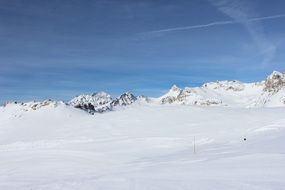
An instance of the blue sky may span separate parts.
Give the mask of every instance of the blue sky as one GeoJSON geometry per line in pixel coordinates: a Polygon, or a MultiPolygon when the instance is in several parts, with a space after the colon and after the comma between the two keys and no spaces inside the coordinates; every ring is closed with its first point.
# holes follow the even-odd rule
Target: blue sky
{"type": "Polygon", "coordinates": [[[0,0],[0,102],[11,100],[22,101],[47,99],[68,100],[74,96],[83,93],[90,93],[103,90],[115,96],[125,91],[131,91],[138,95],[159,96],[175,84],[181,87],[190,86],[197,86],[212,80],[235,79],[247,82],[263,80],[270,73],[274,70],[285,71],[285,9],[285,2],[281,0],[270,1],[266,0],[170,0],[65,0],[0,0]]]}

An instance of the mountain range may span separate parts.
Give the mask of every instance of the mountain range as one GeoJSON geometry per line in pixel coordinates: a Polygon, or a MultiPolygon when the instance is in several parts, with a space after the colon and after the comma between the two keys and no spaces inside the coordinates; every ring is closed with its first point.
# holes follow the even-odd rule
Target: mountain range
{"type": "Polygon", "coordinates": [[[156,98],[141,96],[136,96],[129,92],[124,93],[118,97],[114,98],[110,95],[104,92],[99,92],[89,95],[83,94],[75,97],[68,102],[56,102],[51,100],[47,100],[42,102],[33,102],[23,103],[11,102],[4,104],[4,107],[13,105],[20,106],[24,111],[32,110],[36,110],[44,106],[50,105],[55,106],[62,104],[86,111],[91,114],[97,113],[101,113],[113,110],[133,104],[176,104],[198,106],[217,106],[240,107],[252,108],[255,107],[280,107],[285,106],[285,72],[274,71],[263,81],[252,83],[245,83],[235,80],[230,80],[218,81],[206,83],[199,87],[186,87],[183,89],[173,85],[171,89],[167,93],[160,97],[156,98]]]}

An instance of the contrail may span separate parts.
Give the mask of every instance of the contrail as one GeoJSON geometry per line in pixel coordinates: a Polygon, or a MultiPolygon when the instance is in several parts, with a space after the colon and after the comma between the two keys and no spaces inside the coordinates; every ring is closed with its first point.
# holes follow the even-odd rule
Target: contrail
{"type": "Polygon", "coordinates": [[[285,17],[285,14],[280,14],[278,15],[266,16],[266,17],[252,18],[247,21],[254,21],[269,20],[279,18],[285,17]]]}
{"type": "MultiPolygon", "coordinates": [[[[230,21],[221,21],[213,22],[206,24],[196,25],[180,27],[170,28],[158,30],[151,31],[144,33],[160,33],[176,31],[189,30],[193,29],[206,28],[221,25],[223,25],[236,24],[240,22],[232,20],[230,21]]],[[[274,19],[281,18],[285,17],[285,14],[278,14],[280,15],[275,15],[263,17],[251,18],[245,21],[249,22],[252,22],[265,20],[269,20],[274,19]]]]}

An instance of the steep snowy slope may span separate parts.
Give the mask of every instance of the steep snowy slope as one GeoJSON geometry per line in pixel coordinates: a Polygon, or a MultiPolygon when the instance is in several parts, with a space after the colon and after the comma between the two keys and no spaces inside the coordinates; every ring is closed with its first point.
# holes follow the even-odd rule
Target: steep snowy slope
{"type": "Polygon", "coordinates": [[[265,82],[265,86],[261,95],[257,100],[255,106],[262,106],[262,105],[274,107],[283,106],[285,106],[285,73],[282,73],[275,71],[269,76],[268,76],[265,82]]]}
{"type": "Polygon", "coordinates": [[[163,104],[182,104],[210,106],[213,105],[218,106],[245,107],[268,107],[285,106],[285,74],[278,72],[274,71],[266,80],[256,83],[242,83],[238,81],[218,81],[214,82],[206,83],[200,87],[191,88],[187,87],[185,89],[181,89],[176,86],[173,86],[168,93],[157,99],[163,104]]]}
{"type": "Polygon", "coordinates": [[[133,104],[118,111],[92,115],[62,103],[51,103],[41,106],[36,109],[30,109],[32,103],[27,107],[28,111],[18,104],[10,104],[0,109],[0,189],[9,190],[19,189],[24,190],[92,190],[96,189],[121,190],[129,189],[142,190],[170,190],[193,189],[207,190],[218,189],[223,190],[284,189],[285,167],[285,120],[284,116],[285,108],[252,108],[208,107],[144,104],[133,104]],[[195,136],[196,154],[192,153],[195,136]],[[242,140],[247,137],[247,141],[242,140]]]}

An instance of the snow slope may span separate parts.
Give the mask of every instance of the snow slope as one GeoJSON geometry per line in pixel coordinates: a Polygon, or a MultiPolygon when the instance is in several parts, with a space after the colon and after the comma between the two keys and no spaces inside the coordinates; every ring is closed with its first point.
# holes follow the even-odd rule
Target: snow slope
{"type": "Polygon", "coordinates": [[[210,106],[219,106],[242,107],[274,107],[285,106],[285,73],[275,71],[267,77],[265,81],[254,83],[243,83],[239,81],[219,81],[206,83],[199,87],[189,88],[181,89],[174,85],[166,94],[158,98],[157,97],[157,101],[163,104],[185,104],[189,105],[210,106]]]}
{"type": "Polygon", "coordinates": [[[96,189],[111,190],[182,190],[191,189],[207,190],[218,189],[223,190],[234,189],[255,190],[285,189],[285,145],[285,108],[251,108],[217,107],[202,107],[175,105],[133,104],[122,109],[116,111],[93,115],[59,102],[43,104],[36,109],[30,109],[35,103],[27,104],[25,110],[21,104],[9,104],[5,107],[0,107],[0,189],[7,190],[92,190],[96,189]],[[193,143],[194,135],[196,140],[196,154],[193,153],[193,143]],[[242,140],[247,137],[247,141],[242,140]]]}

